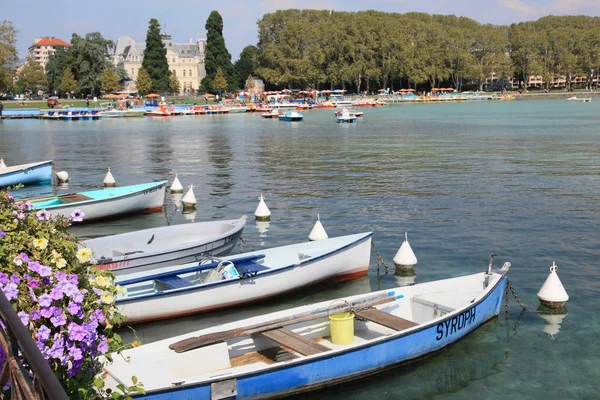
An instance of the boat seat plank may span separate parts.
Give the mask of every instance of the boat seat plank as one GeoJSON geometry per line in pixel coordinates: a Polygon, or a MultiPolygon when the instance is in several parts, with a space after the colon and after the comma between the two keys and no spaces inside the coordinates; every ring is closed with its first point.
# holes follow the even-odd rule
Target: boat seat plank
{"type": "Polygon", "coordinates": [[[373,322],[378,324],[395,330],[400,331],[419,325],[415,322],[398,317],[389,313],[384,312],[374,308],[371,309],[367,309],[356,312],[355,311],[355,315],[360,318],[373,322]]]}
{"type": "Polygon", "coordinates": [[[181,278],[178,276],[168,276],[170,277],[165,277],[158,279],[156,279],[156,282],[160,283],[166,286],[171,289],[182,288],[186,287],[193,286],[194,284],[188,280],[181,278]]]}
{"type": "Polygon", "coordinates": [[[260,271],[269,270],[269,268],[261,264],[251,261],[240,263],[235,263],[235,267],[242,276],[251,276],[256,275],[256,273],[260,271]]]}
{"type": "Polygon", "coordinates": [[[84,201],[93,200],[92,198],[78,193],[72,193],[74,194],[69,194],[61,196],[58,196],[62,204],[63,203],[79,202],[84,201]]]}
{"type": "Polygon", "coordinates": [[[331,350],[328,347],[305,338],[285,328],[280,328],[262,332],[259,335],[266,337],[281,345],[286,347],[300,354],[307,356],[321,353],[322,352],[331,350]]]}

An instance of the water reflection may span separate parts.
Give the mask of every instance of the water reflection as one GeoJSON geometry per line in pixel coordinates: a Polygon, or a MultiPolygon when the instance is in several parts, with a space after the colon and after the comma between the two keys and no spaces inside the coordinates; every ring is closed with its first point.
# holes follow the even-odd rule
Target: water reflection
{"type": "Polygon", "coordinates": [[[542,329],[551,339],[555,339],[555,336],[559,333],[563,320],[567,317],[568,313],[565,307],[558,309],[552,310],[546,307],[540,305],[537,310],[539,316],[545,321],[545,325],[542,329]]]}
{"type": "Polygon", "coordinates": [[[222,197],[226,197],[230,195],[234,185],[232,175],[232,168],[230,164],[233,160],[233,154],[229,137],[224,135],[218,135],[214,136],[210,136],[208,140],[208,157],[214,168],[214,172],[207,174],[212,178],[210,185],[213,189],[211,195],[222,197]]]}
{"type": "Polygon", "coordinates": [[[416,274],[414,270],[408,271],[404,271],[398,268],[396,268],[394,275],[394,277],[399,286],[407,286],[414,285],[416,282],[416,274]]]}

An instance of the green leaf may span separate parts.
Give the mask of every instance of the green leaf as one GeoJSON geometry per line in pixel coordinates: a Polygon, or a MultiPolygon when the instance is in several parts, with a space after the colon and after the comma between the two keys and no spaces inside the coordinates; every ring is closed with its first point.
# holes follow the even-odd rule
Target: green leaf
{"type": "Polygon", "coordinates": [[[132,376],[132,378],[131,379],[133,384],[136,385],[138,381],[138,378],[136,376],[132,376]]]}

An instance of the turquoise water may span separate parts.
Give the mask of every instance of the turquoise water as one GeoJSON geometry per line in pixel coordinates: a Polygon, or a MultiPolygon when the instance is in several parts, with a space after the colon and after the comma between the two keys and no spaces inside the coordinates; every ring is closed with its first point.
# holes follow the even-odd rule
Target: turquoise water
{"type": "Polygon", "coordinates": [[[324,285],[246,307],[135,327],[143,343],[206,326],[304,303],[405,284],[455,276],[485,270],[490,252],[499,254],[495,266],[511,261],[510,281],[529,309],[524,314],[511,295],[507,321],[503,314],[452,347],[426,360],[305,397],[334,398],[457,398],[599,399],[600,395],[599,295],[600,219],[600,101],[581,105],[561,100],[523,101],[396,105],[377,109],[364,109],[365,115],[357,124],[336,124],[331,110],[308,111],[300,124],[266,120],[255,114],[181,117],[166,120],[145,118],[92,121],[64,121],[12,120],[0,122],[0,155],[10,165],[54,158],[57,170],[66,170],[72,179],[67,189],[39,186],[28,189],[23,194],[65,193],[99,188],[109,166],[119,186],[172,178],[176,172],[186,188],[192,182],[198,205],[194,214],[182,214],[168,197],[165,212],[78,227],[73,232],[85,238],[160,225],[250,216],[244,235],[246,250],[305,241],[318,215],[330,236],[373,230],[375,246],[390,269],[381,268],[379,278],[374,256],[368,278],[336,285],[324,285]],[[536,296],[555,259],[559,275],[570,296],[567,315],[557,324],[551,325],[535,311],[539,303],[536,296]],[[405,230],[418,260],[415,277],[395,276],[392,259],[401,244],[405,230]],[[268,227],[254,221],[252,217],[262,192],[273,215],[268,227]]]}

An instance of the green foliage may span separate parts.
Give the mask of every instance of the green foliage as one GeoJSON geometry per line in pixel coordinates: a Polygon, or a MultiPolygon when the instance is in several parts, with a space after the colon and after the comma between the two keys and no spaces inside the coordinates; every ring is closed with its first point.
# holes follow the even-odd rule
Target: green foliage
{"type": "Polygon", "coordinates": [[[119,91],[120,87],[117,76],[112,69],[113,68],[108,68],[103,75],[101,79],[101,85],[102,89],[105,93],[109,93],[119,91]]]}
{"type": "Polygon", "coordinates": [[[233,90],[238,89],[238,79],[233,65],[231,62],[231,56],[226,47],[222,33],[223,27],[223,21],[218,11],[212,11],[207,20],[205,27],[207,34],[207,42],[205,52],[205,63],[206,77],[201,81],[201,86],[208,91],[213,91],[218,88],[214,88],[214,80],[218,69],[220,68],[228,84],[228,89],[233,90]]]}
{"type": "Polygon", "coordinates": [[[236,74],[239,80],[239,88],[244,87],[246,82],[247,77],[254,75],[259,66],[258,57],[258,50],[256,46],[250,45],[244,48],[240,54],[239,58],[235,64],[235,68],[236,74]]]}
{"type": "Polygon", "coordinates": [[[180,83],[175,73],[171,72],[170,71],[169,82],[169,92],[176,94],[180,93],[180,83]]]}
{"type": "Polygon", "coordinates": [[[74,92],[77,88],[77,83],[73,74],[70,68],[67,67],[64,72],[61,81],[59,85],[59,90],[63,92],[68,93],[74,92]]]}
{"type": "Polygon", "coordinates": [[[67,67],[67,61],[68,51],[66,47],[58,46],[56,50],[49,58],[45,68],[49,91],[53,92],[59,90],[59,86],[65,70],[67,67]]]}
{"type": "Polygon", "coordinates": [[[14,73],[13,72],[15,66],[18,60],[18,55],[16,47],[17,35],[18,30],[17,30],[12,22],[4,20],[0,24],[0,93],[4,92],[6,87],[12,85],[14,73]]]}
{"type": "Polygon", "coordinates": [[[117,77],[118,81],[119,86],[124,86],[128,81],[132,81],[125,69],[121,67],[117,67],[119,68],[114,68],[114,72],[117,77]]]}
{"type": "Polygon", "coordinates": [[[18,78],[22,86],[23,90],[28,91],[36,91],[40,89],[45,88],[47,84],[47,80],[42,66],[36,61],[30,58],[25,65],[21,69],[18,75],[18,78]]]}
{"type": "Polygon", "coordinates": [[[214,89],[221,93],[223,90],[227,88],[228,84],[226,79],[220,67],[219,69],[218,67],[215,78],[212,84],[213,84],[214,89]]]}
{"type": "Polygon", "coordinates": [[[152,81],[147,71],[142,67],[138,72],[138,76],[136,82],[136,87],[140,95],[144,95],[150,93],[152,85],[152,81]]]}
{"type": "Polygon", "coordinates": [[[167,51],[161,37],[159,21],[154,18],[150,20],[146,40],[146,49],[145,47],[142,66],[147,72],[151,80],[151,91],[158,93],[168,92],[169,88],[169,76],[170,72],[166,55],[167,51]]]}
{"type": "Polygon", "coordinates": [[[78,91],[86,94],[99,95],[101,88],[101,79],[104,73],[107,69],[112,67],[109,61],[109,50],[114,45],[112,41],[104,39],[100,33],[99,32],[89,33],[83,38],[75,34],[72,35],[71,46],[68,51],[67,61],[67,65],[71,70],[78,84],[78,91]]]}

